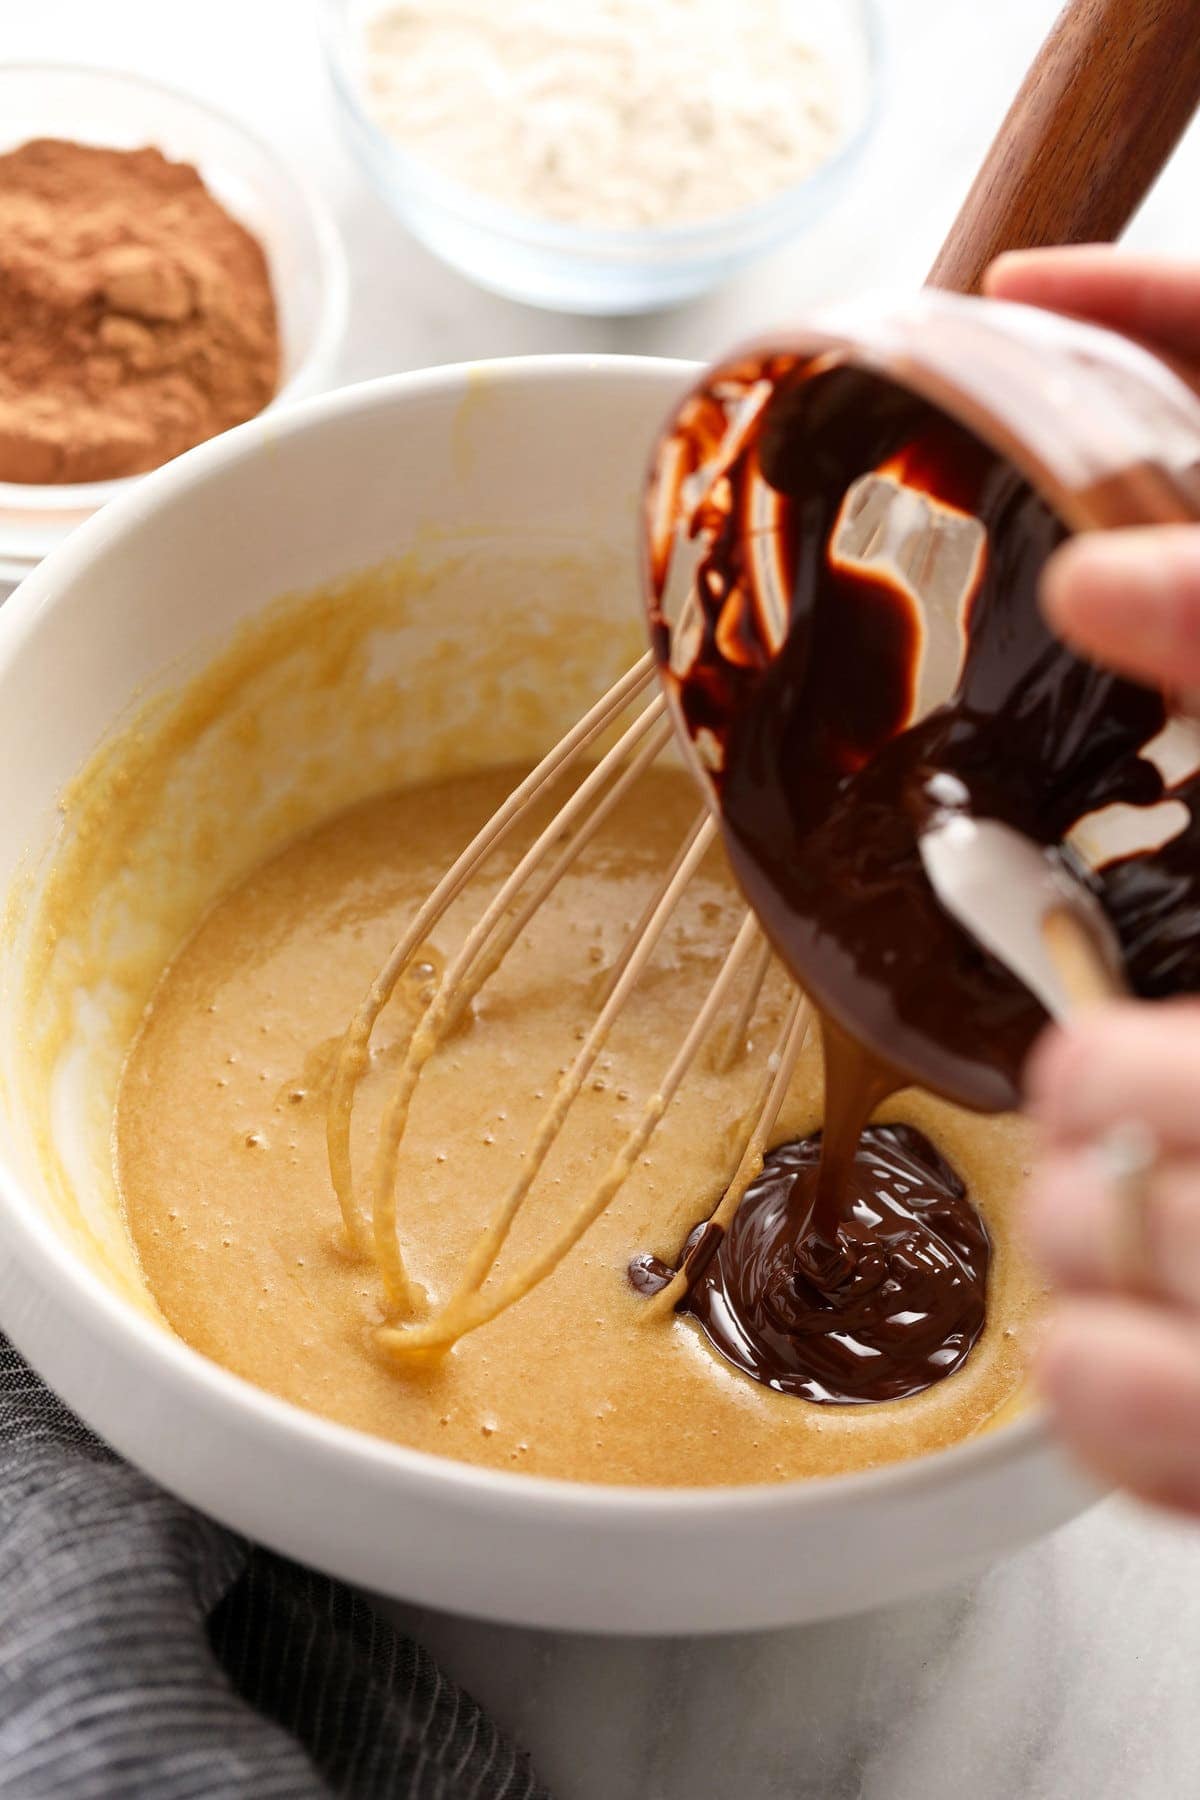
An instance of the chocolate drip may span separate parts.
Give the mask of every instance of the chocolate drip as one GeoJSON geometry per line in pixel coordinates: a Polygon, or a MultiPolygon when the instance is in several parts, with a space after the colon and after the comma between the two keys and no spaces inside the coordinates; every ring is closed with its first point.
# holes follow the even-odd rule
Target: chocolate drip
{"type": "Polygon", "coordinates": [[[631,1259],[627,1271],[629,1282],[636,1292],[646,1297],[652,1296],[668,1286],[676,1272],[664,1260],[649,1253],[641,1253],[631,1259]]]}

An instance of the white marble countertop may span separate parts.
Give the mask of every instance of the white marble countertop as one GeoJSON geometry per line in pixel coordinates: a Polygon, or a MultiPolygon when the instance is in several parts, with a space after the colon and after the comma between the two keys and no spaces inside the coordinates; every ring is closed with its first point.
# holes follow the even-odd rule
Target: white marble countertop
{"type": "MultiPolygon", "coordinates": [[[[967,1586],[885,1614],[772,1635],[678,1642],[569,1639],[407,1612],[424,1639],[530,1750],[559,1800],[961,1800],[1171,1800],[1200,1792],[1200,1534],[1112,1501],[967,1586]]],[[[0,60],[48,56],[127,67],[177,82],[243,116],[280,143],[333,202],[349,252],[355,293],[340,375],[346,380],[437,362],[535,351],[602,350],[705,356],[816,301],[921,278],[1032,52],[1057,9],[1057,0],[1011,0],[986,8],[958,0],[884,0],[892,51],[889,107],[853,189],[832,219],[712,297],[660,317],[607,321],[547,315],[479,293],[408,240],[364,184],[336,138],[325,102],[309,0],[208,0],[192,7],[155,0],[0,0],[0,60]]],[[[1138,244],[1200,255],[1200,132],[1194,129],[1129,234],[1138,244]]]]}
{"type": "Polygon", "coordinates": [[[1029,1547],[972,1583],[884,1612],[787,1631],[691,1640],[596,1639],[511,1629],[401,1608],[395,1613],[534,1755],[543,1778],[558,1800],[1188,1800],[1200,1792],[1200,1529],[1163,1520],[1112,1499],[1052,1537],[1029,1547]]]}

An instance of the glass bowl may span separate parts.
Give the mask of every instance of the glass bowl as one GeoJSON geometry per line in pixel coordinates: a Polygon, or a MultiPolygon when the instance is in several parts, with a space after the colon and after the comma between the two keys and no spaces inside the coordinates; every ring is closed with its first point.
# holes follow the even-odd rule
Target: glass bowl
{"type": "MultiPolygon", "coordinates": [[[[36,136],[56,136],[123,149],[155,145],[170,157],[195,163],[211,191],[260,239],[266,252],[276,295],[282,335],[282,380],[268,411],[326,385],[344,330],[348,292],[344,258],[338,233],[324,207],[298,184],[281,157],[233,120],[182,93],[135,76],[86,67],[31,63],[0,66],[0,153],[36,136]]],[[[0,482],[0,596],[78,524],[143,477],[139,474],[105,482],[42,485],[0,482]]]]}
{"type": "Polygon", "coordinates": [[[836,75],[845,132],[835,153],[802,181],[751,207],[676,226],[588,227],[516,212],[452,179],[401,149],[374,118],[366,97],[364,25],[386,5],[386,0],[320,0],[324,45],[338,119],[353,152],[378,192],[418,239],[444,261],[491,291],[545,308],[596,315],[628,314],[664,308],[708,291],[753,258],[793,238],[829,208],[864,147],[877,115],[882,63],[882,36],[876,0],[803,0],[814,44],[824,52],[836,75]]]}

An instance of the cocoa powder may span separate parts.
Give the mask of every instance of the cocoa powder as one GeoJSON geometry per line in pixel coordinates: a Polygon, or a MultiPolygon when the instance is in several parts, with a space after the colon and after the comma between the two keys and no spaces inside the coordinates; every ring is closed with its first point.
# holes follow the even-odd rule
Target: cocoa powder
{"type": "Polygon", "coordinates": [[[278,321],[266,260],[259,242],[212,197],[194,167],[168,160],[158,149],[118,150],[40,138],[0,157],[0,479],[30,484],[103,480],[147,470],[261,411],[277,388],[279,367],[278,321]]]}

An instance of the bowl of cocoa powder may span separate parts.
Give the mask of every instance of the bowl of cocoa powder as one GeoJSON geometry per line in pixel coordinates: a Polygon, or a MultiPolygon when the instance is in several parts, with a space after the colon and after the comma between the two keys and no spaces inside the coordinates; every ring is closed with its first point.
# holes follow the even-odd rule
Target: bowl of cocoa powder
{"type": "Polygon", "coordinates": [[[300,186],[281,158],[231,119],[180,92],[122,73],[73,66],[24,64],[0,67],[0,596],[69,531],[146,472],[239,423],[328,384],[344,326],[347,288],[341,242],[322,204],[300,186]]]}

